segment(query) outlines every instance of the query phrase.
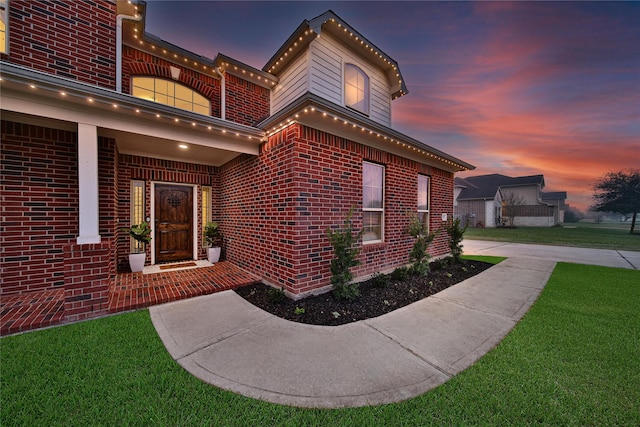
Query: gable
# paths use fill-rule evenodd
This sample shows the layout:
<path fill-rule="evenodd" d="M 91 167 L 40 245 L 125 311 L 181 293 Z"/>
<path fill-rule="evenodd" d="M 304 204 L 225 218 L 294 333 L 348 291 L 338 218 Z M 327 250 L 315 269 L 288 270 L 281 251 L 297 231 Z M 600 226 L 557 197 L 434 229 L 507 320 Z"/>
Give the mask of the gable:
<path fill-rule="evenodd" d="M 345 100 L 345 68 L 349 63 L 363 71 L 368 81 L 366 88 L 368 100 L 367 108 L 358 112 L 385 126 L 391 126 L 391 100 L 408 93 L 396 62 L 347 24 L 331 11 L 308 21 L 304 21 L 262 69 L 279 78 L 279 85 L 273 89 L 271 111 L 272 115 L 306 92 L 312 93 L 340 106 L 348 106 Z"/>

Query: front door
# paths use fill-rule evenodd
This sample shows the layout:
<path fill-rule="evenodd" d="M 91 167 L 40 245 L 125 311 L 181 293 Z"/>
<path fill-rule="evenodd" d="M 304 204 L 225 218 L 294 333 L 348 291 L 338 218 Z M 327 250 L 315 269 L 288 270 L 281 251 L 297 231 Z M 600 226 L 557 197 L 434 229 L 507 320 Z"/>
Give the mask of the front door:
<path fill-rule="evenodd" d="M 155 241 L 156 261 L 161 262 L 185 260 L 193 258 L 193 187 L 164 184 L 155 184 Z"/>

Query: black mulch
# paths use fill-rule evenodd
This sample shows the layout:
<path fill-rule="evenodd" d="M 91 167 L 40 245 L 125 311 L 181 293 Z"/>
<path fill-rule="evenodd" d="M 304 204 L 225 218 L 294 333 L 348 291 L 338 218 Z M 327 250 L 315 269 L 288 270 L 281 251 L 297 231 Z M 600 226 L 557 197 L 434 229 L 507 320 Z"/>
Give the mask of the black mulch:
<path fill-rule="evenodd" d="M 376 317 L 430 296 L 490 268 L 493 264 L 477 261 L 463 260 L 461 265 L 448 262 L 434 261 L 427 276 L 418 276 L 408 275 L 404 277 L 394 274 L 360 283 L 359 288 L 361 295 L 353 301 L 338 300 L 331 292 L 294 301 L 288 298 L 279 298 L 274 288 L 264 284 L 250 285 L 236 289 L 237 293 L 248 301 L 264 310 L 282 318 L 297 322 L 309 324 L 333 326 Z"/>

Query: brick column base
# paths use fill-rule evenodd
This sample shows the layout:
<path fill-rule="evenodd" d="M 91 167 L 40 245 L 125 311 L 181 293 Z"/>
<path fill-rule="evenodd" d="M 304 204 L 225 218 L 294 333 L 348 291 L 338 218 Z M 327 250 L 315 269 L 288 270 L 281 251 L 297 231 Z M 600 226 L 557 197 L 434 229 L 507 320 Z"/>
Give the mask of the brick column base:
<path fill-rule="evenodd" d="M 71 322 L 106 314 L 108 310 L 108 295 L 110 282 L 115 270 L 115 265 L 112 254 L 113 245 L 111 241 L 101 243 L 80 245 L 74 243 L 64 247 L 65 305 L 65 321 Z"/>

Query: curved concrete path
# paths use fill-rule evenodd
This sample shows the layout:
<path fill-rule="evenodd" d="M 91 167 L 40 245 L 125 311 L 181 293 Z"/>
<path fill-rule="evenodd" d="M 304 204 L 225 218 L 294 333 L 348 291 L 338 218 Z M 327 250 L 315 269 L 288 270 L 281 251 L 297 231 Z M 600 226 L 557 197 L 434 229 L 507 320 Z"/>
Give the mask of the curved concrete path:
<path fill-rule="evenodd" d="M 628 251 L 582 248 L 559 246 L 526 244 L 465 239 L 462 243 L 465 255 L 483 255 L 513 257 L 523 257 L 535 259 L 584 264 L 640 270 L 640 251 Z"/>
<path fill-rule="evenodd" d="M 189 372 L 207 383 L 247 396 L 276 403 L 304 407 L 327 408 L 373 405 L 395 402 L 417 396 L 443 383 L 472 364 L 501 341 L 535 301 L 555 267 L 555 261 L 511 258 L 471 278 L 435 295 L 380 317 L 335 327 L 306 325 L 280 319 L 252 305 L 231 291 L 150 307 L 153 324 L 172 357 Z"/>

